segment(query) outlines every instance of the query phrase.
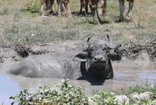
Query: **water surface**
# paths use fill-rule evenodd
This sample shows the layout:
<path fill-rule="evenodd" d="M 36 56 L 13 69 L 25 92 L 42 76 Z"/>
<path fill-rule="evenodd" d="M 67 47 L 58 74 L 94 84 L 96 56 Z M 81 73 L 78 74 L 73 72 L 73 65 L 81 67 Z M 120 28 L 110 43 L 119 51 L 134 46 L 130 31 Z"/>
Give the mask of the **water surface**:
<path fill-rule="evenodd" d="M 131 65 L 129 66 L 122 65 L 116 64 L 118 65 L 113 65 L 114 71 L 114 79 L 110 80 L 106 80 L 102 85 L 91 85 L 88 81 L 84 80 L 69 80 L 69 84 L 71 85 L 84 87 L 86 89 L 85 93 L 89 95 L 91 95 L 93 90 L 98 90 L 96 89 L 107 91 L 118 91 L 123 88 L 124 89 L 125 89 L 136 84 L 140 84 L 142 82 L 140 81 L 145 82 L 148 78 L 148 82 L 151 83 L 153 83 L 156 79 L 156 68 L 154 69 L 149 69 L 137 68 Z M 61 84 L 61 79 L 59 78 L 31 78 L 19 76 L 8 74 L 7 75 L 6 70 L 3 69 L 7 67 L 5 66 L 0 68 L 0 105 L 3 103 L 5 105 L 11 105 L 9 104 L 13 101 L 8 98 L 12 95 L 18 94 L 20 90 L 27 89 L 29 89 L 30 92 L 36 92 L 38 88 L 38 87 L 46 85 L 51 85 L 52 82 L 55 82 Z"/>

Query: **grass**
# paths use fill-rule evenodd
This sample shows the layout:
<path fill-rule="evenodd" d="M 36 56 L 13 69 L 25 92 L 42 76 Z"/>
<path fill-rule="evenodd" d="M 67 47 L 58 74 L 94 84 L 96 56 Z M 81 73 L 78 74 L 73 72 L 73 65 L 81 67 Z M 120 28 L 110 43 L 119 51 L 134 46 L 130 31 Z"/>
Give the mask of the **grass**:
<path fill-rule="evenodd" d="M 1 0 L 0 3 L 1 7 L 0 8 L 0 47 L 4 44 L 26 44 L 30 45 L 35 44 L 48 43 L 65 42 L 69 40 L 73 41 L 73 42 L 77 41 L 82 42 L 89 36 L 93 36 L 93 38 L 98 39 L 106 39 L 105 34 L 109 34 L 113 40 L 115 44 L 128 43 L 130 42 L 143 44 L 147 44 L 156 40 L 156 5 L 155 0 L 139 0 L 135 1 L 135 2 L 132 14 L 133 20 L 131 23 L 125 22 L 118 23 L 119 10 L 118 7 L 118 1 L 109 0 L 107 6 L 107 13 L 106 17 L 101 19 L 105 22 L 100 25 L 94 25 L 93 20 L 91 14 L 86 17 L 78 16 L 77 14 L 79 11 L 80 4 L 79 1 L 71 0 L 70 3 L 71 11 L 75 13 L 72 17 L 60 17 L 54 16 L 40 17 L 38 12 L 32 13 L 27 10 L 27 2 L 24 0 L 19 1 L 18 3 L 13 0 Z M 128 7 L 128 2 L 124 2 L 126 3 L 126 9 L 124 14 L 126 14 Z"/>

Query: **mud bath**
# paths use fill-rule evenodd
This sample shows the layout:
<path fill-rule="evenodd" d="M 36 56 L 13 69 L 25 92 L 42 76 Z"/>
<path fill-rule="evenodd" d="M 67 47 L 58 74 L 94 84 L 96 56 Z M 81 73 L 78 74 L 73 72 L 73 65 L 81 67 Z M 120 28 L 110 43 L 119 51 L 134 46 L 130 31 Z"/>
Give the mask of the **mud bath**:
<path fill-rule="evenodd" d="M 71 85 L 84 87 L 86 89 L 85 93 L 90 95 L 94 89 L 98 89 L 106 91 L 118 91 L 123 88 L 123 89 L 127 89 L 130 86 L 141 83 L 141 81 L 144 82 L 148 80 L 149 83 L 153 83 L 156 79 L 156 62 L 154 62 L 155 55 L 151 56 L 144 48 L 144 50 L 140 50 L 139 53 L 133 54 L 133 58 L 135 54 L 136 55 L 135 60 L 128 60 L 126 56 L 119 62 L 112 62 L 112 64 L 114 71 L 114 79 L 112 80 L 107 80 L 102 84 L 104 85 L 95 85 L 97 84 L 91 85 L 88 81 L 84 80 L 69 80 L 69 84 Z M 13 65 L 25 57 L 26 53 L 28 55 L 35 55 L 44 53 L 49 52 L 59 51 L 64 50 L 69 48 L 65 45 L 66 47 L 63 46 L 61 50 L 59 49 L 58 51 L 57 47 L 59 46 L 52 47 L 50 46 L 46 46 L 46 52 L 43 48 L 45 47 L 36 47 L 36 46 L 29 48 L 29 50 L 25 47 L 18 46 L 15 50 L 15 47 L 10 47 L 6 46 L 1 49 L 0 50 L 0 55 L 1 53 L 0 60 L 1 58 L 0 69 L 0 93 L 1 91 L 0 98 L 0 103 L 1 105 L 4 101 L 4 105 L 10 104 L 11 100 L 8 98 L 12 95 L 16 94 L 21 90 L 25 89 L 29 89 L 30 92 L 36 92 L 39 86 L 49 85 L 53 82 L 57 82 L 57 83 L 61 84 L 61 79 L 59 78 L 30 78 L 12 75 L 6 73 L 7 70 Z M 23 48 L 23 50 L 19 50 L 19 48 Z M 23 52 L 25 52 L 24 56 L 22 56 Z M 124 51 L 119 49 L 118 51 Z"/>

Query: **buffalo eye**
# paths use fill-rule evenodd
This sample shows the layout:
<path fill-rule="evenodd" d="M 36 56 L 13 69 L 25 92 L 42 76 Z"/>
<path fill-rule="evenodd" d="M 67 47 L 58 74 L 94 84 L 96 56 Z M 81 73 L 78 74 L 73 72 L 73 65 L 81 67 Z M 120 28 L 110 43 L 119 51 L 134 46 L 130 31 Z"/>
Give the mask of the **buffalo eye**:
<path fill-rule="evenodd" d="M 109 48 L 105 47 L 104 49 L 103 47 L 103 51 L 106 51 L 104 52 L 109 53 Z"/>
<path fill-rule="evenodd" d="M 87 50 L 90 52 L 93 51 L 93 47 L 91 47 Z"/>
<path fill-rule="evenodd" d="M 103 51 L 107 51 L 107 48 L 103 48 Z"/>

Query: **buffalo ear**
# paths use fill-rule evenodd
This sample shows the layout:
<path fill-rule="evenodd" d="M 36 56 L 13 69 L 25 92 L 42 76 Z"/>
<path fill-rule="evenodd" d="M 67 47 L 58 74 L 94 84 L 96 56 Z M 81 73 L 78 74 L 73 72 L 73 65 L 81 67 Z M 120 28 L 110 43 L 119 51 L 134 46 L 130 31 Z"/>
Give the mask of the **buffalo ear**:
<path fill-rule="evenodd" d="M 109 53 L 108 56 L 111 60 L 115 61 L 116 60 L 121 60 L 122 56 L 120 54 L 114 53 Z"/>
<path fill-rule="evenodd" d="M 88 57 L 88 54 L 86 52 L 82 52 L 80 53 L 73 57 L 75 58 L 73 60 L 79 61 L 82 62 L 86 62 Z"/>
<path fill-rule="evenodd" d="M 88 54 L 86 52 L 82 52 L 78 54 L 74 57 L 76 57 L 80 59 L 87 59 L 88 58 Z"/>

